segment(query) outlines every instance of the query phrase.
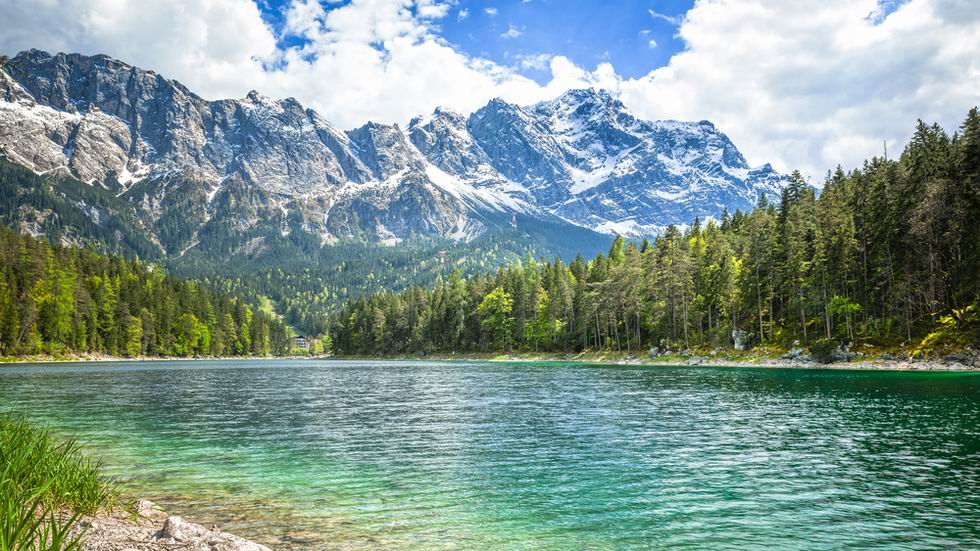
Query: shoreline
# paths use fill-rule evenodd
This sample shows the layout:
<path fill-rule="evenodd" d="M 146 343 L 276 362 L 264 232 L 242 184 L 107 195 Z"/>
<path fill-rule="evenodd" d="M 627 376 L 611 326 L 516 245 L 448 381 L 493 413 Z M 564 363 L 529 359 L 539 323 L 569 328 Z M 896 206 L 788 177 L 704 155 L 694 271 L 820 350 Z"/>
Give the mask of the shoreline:
<path fill-rule="evenodd" d="M 208 527 L 188 521 L 179 516 L 169 514 L 150 500 L 141 499 L 135 502 L 133 511 L 118 511 L 80 518 L 71 529 L 72 534 L 82 535 L 80 551 L 160 551 L 178 549 L 209 549 L 215 551 L 272 551 L 269 547 L 224 531 L 214 524 Z"/>
<path fill-rule="evenodd" d="M 65 357 L 33 356 L 29 357 L 0 357 L 0 369 L 7 366 L 47 364 L 154 362 L 308 360 L 315 361 L 345 360 L 366 361 L 478 361 L 505 363 L 570 362 L 599 365 L 620 366 L 729 367 L 768 369 L 817 369 L 924 372 L 980 372 L 980 356 L 974 355 L 973 364 L 935 359 L 882 359 L 870 356 L 853 361 L 821 363 L 815 361 L 748 354 L 686 355 L 668 355 L 651 358 L 625 352 L 586 352 L 582 353 L 515 353 L 511 354 L 481 353 L 450 354 L 436 353 L 423 355 L 411 354 L 385 356 L 331 355 L 307 356 L 300 355 L 282 356 L 158 357 L 125 357 L 102 355 L 84 355 Z"/>
<path fill-rule="evenodd" d="M 147 356 L 132 357 L 88 354 L 73 356 L 52 356 L 40 355 L 19 357 L 15 356 L 6 356 L 0 357 L 0 369 L 6 365 L 57 364 L 108 362 L 154 362 L 177 361 L 220 361 L 265 360 L 290 360 L 305 359 L 322 360 L 329 356 L 308 356 L 300 355 L 278 356 L 206 356 L 184 357 Z"/>
<path fill-rule="evenodd" d="M 841 370 L 868 371 L 947 372 L 980 372 L 980 365 L 929 359 L 886 360 L 875 358 L 863 358 L 857 361 L 845 361 L 829 363 L 778 358 L 760 355 L 742 355 L 736 358 L 694 354 L 687 356 L 676 355 L 647 358 L 634 354 L 607 352 L 601 353 L 587 352 L 576 354 L 446 354 L 375 356 L 334 356 L 320 359 L 368 361 L 372 360 L 415 361 L 482 361 L 500 363 L 522 363 L 567 362 L 609 366 L 682 367 L 729 367 L 762 369 Z"/>

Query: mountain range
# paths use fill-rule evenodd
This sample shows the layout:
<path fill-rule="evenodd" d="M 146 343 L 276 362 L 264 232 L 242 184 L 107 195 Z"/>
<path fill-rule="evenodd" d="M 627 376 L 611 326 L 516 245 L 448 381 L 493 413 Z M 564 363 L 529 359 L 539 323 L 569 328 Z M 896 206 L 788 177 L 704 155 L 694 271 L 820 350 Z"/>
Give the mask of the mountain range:
<path fill-rule="evenodd" d="M 595 241 L 605 235 L 652 236 L 666 226 L 722 214 L 722 210 L 749 209 L 761 196 L 777 197 L 787 179 L 767 164 L 752 168 L 731 141 L 710 122 L 647 121 L 634 117 L 620 101 L 602 89 L 571 90 L 552 100 L 522 107 L 496 98 L 469 115 L 442 108 L 414 119 L 405 127 L 371 122 L 344 132 L 293 98 L 274 100 L 252 91 L 245 98 L 207 101 L 178 82 L 103 55 L 57 54 L 31 50 L 0 60 L 0 156 L 39 175 L 81 182 L 115 200 L 76 200 L 70 205 L 95 226 L 124 215 L 161 256 L 180 256 L 194 250 L 230 254 L 274 252 L 277 239 L 300 239 L 310 247 L 351 239 L 390 244 L 425 237 L 467 242 L 502 230 L 546 228 L 559 239 Z M 18 203 L 12 222 L 35 234 L 57 212 Z M 66 227 L 64 238 L 69 241 L 78 228 Z"/>

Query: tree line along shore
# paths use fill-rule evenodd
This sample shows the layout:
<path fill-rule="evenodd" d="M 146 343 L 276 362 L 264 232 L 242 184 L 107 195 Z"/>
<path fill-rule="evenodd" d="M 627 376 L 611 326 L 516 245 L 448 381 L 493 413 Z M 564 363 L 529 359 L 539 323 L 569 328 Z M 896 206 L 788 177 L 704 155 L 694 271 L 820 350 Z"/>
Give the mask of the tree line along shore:
<path fill-rule="evenodd" d="M 228 294 L 214 292 L 197 283 L 170 276 L 157 266 L 117 256 L 104 256 L 83 248 L 53 246 L 46 241 L 0 227 L 0 357 L 125 357 L 262 356 L 287 353 L 289 349 L 288 329 L 276 316 Z"/>
<path fill-rule="evenodd" d="M 975 107 L 952 137 L 938 126 L 919 122 L 909 143 L 896 159 L 884 154 L 866 161 L 861 168 L 848 172 L 840 168 L 828 174 L 819 193 L 796 172 L 777 203 L 762 199 L 752 212 L 724 213 L 719 220 L 695 221 L 687 228 L 670 227 L 653 241 L 614 240 L 609 252 L 587 261 L 580 256 L 570 262 L 530 258 L 490 274 L 466 278 L 457 271 L 428 288 L 412 287 L 401 293 L 385 292 L 348 301 L 332 319 L 331 334 L 335 353 L 361 356 L 444 353 L 615 351 L 641 353 L 651 349 L 708 351 L 718 348 L 807 348 L 821 356 L 844 352 L 844 347 L 869 347 L 885 354 L 938 357 L 980 348 L 980 112 Z"/>

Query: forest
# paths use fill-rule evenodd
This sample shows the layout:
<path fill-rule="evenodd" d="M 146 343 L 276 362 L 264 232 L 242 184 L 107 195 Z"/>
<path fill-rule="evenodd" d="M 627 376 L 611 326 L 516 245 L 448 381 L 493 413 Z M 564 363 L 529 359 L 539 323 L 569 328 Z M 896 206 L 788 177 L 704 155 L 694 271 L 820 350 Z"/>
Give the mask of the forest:
<path fill-rule="evenodd" d="M 289 343 L 287 328 L 278 318 L 228 294 L 216 293 L 195 282 L 182 280 L 167 274 L 157 266 L 117 256 L 103 256 L 85 248 L 53 246 L 45 241 L 0 226 L 0 356 L 101 354 L 115 356 L 262 356 L 286 353 Z"/>
<path fill-rule="evenodd" d="M 325 335 L 330 314 L 348 299 L 383 290 L 402 290 L 412 285 L 431 285 L 439 275 L 458 268 L 468 275 L 485 272 L 518 259 L 532 251 L 563 255 L 578 251 L 599 252 L 607 245 L 604 235 L 585 231 L 569 240 L 566 227 L 520 215 L 514 227 L 511 220 L 483 220 L 497 229 L 468 243 L 441 237 L 416 238 L 391 246 L 364 239 L 346 239 L 324 246 L 319 236 L 296 230 L 285 236 L 278 231 L 279 223 L 254 227 L 246 237 L 236 228 L 201 229 L 199 214 L 191 215 L 189 204 L 198 206 L 206 201 L 195 182 L 179 182 L 175 185 L 190 195 L 175 198 L 158 219 L 140 212 L 132 201 L 141 198 L 150 181 L 119 197 L 109 190 L 118 188 L 110 181 L 106 188 L 90 185 L 63 174 L 38 175 L 0 155 L 0 223 L 44 236 L 52 243 L 68 242 L 110 255 L 116 254 L 160 264 L 172 275 L 198 281 L 213 290 L 233 295 L 255 305 L 268 298 L 290 326 L 307 335 Z M 252 252 L 241 252 L 241 242 L 257 237 L 267 246 Z M 187 250 L 187 239 L 196 232 L 200 247 Z"/>
<path fill-rule="evenodd" d="M 818 192 L 796 171 L 778 201 L 761 200 L 751 212 L 724 213 L 719 220 L 695 221 L 686 228 L 670 227 L 652 242 L 615 239 L 608 253 L 570 262 L 528 258 L 490 274 L 465 278 L 456 271 L 429 288 L 413 287 L 399 293 L 384 292 L 348 301 L 330 320 L 335 352 L 352 355 L 388 355 L 400 353 L 613 350 L 638 352 L 655 345 L 671 348 L 730 347 L 736 330 L 753 345 L 791 346 L 798 341 L 805 346 L 820 340 L 903 348 L 925 355 L 978 344 L 980 331 L 980 112 L 974 107 L 955 134 L 919 121 L 907 146 L 897 159 L 884 154 L 866 161 L 860 169 L 830 171 Z"/>

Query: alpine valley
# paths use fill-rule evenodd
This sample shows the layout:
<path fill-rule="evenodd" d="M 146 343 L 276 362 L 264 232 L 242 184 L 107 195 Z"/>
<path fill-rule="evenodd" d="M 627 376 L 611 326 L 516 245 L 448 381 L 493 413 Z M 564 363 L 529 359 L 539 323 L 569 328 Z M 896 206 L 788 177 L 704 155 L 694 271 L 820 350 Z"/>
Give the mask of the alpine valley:
<path fill-rule="evenodd" d="M 294 99 L 273 100 L 253 91 L 243 99 L 207 101 L 176 81 L 103 55 L 55 54 L 32 50 L 0 60 L 0 222 L 65 244 L 83 244 L 163 263 L 178 275 L 201 278 L 219 288 L 270 296 L 290 321 L 312 332 L 322 330 L 322 308 L 356 293 L 428 282 L 452 268 L 481 272 L 527 254 L 591 254 L 607 247 L 611 236 L 650 237 L 668 226 L 754 206 L 761 196 L 776 199 L 788 180 L 767 164 L 752 168 L 728 137 L 709 122 L 645 121 L 632 116 L 621 102 L 603 90 L 572 90 L 552 100 L 524 107 L 496 99 L 469 115 L 441 108 L 412 120 L 407 127 L 374 123 L 344 132 Z M 297 309 L 299 304 L 320 312 L 313 320 Z"/>

